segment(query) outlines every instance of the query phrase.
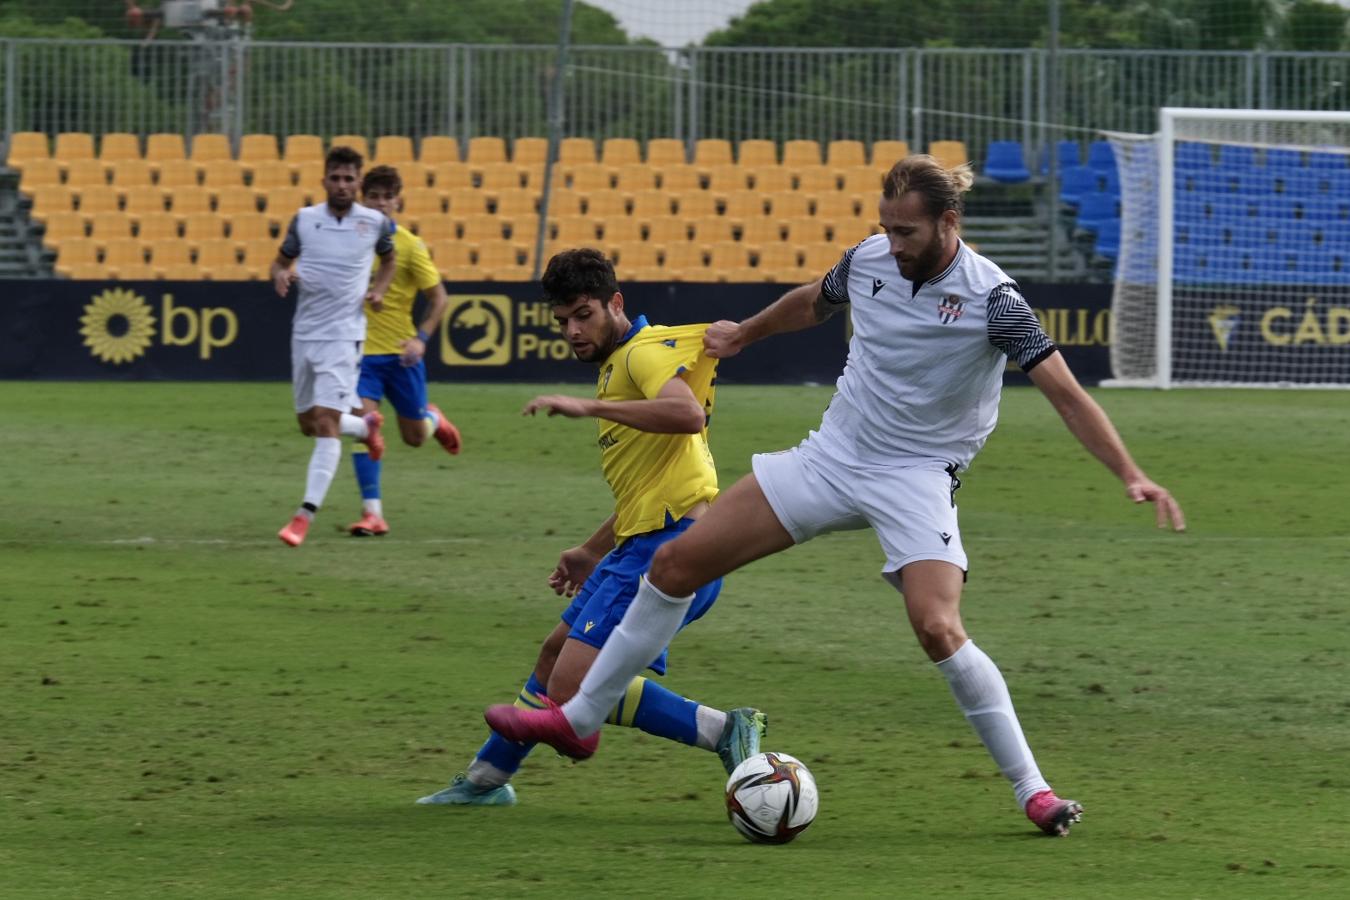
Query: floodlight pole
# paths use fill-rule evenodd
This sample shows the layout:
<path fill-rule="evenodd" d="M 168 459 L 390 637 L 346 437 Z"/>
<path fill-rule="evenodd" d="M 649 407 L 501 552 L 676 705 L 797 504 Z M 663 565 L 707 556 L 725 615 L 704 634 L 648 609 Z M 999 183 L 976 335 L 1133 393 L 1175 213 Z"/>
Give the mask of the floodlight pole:
<path fill-rule="evenodd" d="M 1046 90 L 1048 97 L 1048 117 L 1050 121 L 1048 132 L 1047 205 L 1049 224 L 1048 258 L 1049 268 L 1048 274 L 1052 282 L 1058 280 L 1059 227 L 1058 188 L 1060 175 L 1058 161 L 1058 144 L 1060 139 L 1059 120 L 1060 109 L 1057 100 L 1058 83 L 1060 11 L 1059 0 L 1049 0 L 1049 20 L 1047 42 Z"/>
<path fill-rule="evenodd" d="M 563 92 L 569 46 L 574 0 L 564 0 L 561 16 L 556 62 L 549 100 L 549 132 L 543 184 L 541 194 L 532 279 L 537 281 L 541 274 L 548 227 L 548 215 L 552 184 L 552 174 L 559 155 L 562 128 L 564 123 Z"/>

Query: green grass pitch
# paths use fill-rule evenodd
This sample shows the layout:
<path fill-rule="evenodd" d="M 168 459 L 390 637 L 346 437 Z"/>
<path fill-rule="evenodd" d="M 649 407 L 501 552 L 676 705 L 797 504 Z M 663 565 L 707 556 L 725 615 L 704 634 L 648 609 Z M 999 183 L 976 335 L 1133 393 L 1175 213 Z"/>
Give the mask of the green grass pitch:
<path fill-rule="evenodd" d="M 346 458 L 307 544 L 292 551 L 273 537 L 299 501 L 310 444 L 294 430 L 287 384 L 9 384 L 0 403 L 5 493 L 0 541 L 0 894 L 7 898 L 161 897 L 372 898 L 525 896 L 1278 898 L 1350 897 L 1350 497 L 1345 473 L 1350 421 L 1341 392 L 1099 392 L 1144 468 L 1179 496 L 1191 524 L 1186 535 L 1159 533 L 1030 388 L 1006 391 L 1001 424 L 957 495 L 972 569 L 963 607 L 968 630 L 1005 671 L 1033 750 L 1057 790 L 1086 804 L 1086 820 L 1064 841 L 1034 832 L 906 626 L 899 597 L 877 577 L 882 557 L 871 532 L 828 536 L 732 575 L 715 610 L 674 642 L 667 685 L 713 706 L 758 705 L 771 715 L 767 746 L 797 755 L 815 771 L 823 796 L 817 823 L 788 847 L 750 846 L 725 821 L 716 756 L 621 729 L 608 729 L 599 756 L 578 766 L 538 751 L 517 779 L 521 804 L 511 809 L 434 809 L 411 803 L 461 770 L 483 738 L 482 707 L 512 699 L 562 605 L 543 583 L 559 551 L 586 536 L 609 511 L 590 422 L 519 417 L 532 386 L 433 386 L 433 397 L 464 430 L 464 455 L 391 445 L 384 474 L 388 538 L 355 540 L 338 532 L 360 509 Z M 828 389 L 728 386 L 721 390 L 712 441 L 726 486 L 746 471 L 752 451 L 790 447 L 818 422 Z"/>

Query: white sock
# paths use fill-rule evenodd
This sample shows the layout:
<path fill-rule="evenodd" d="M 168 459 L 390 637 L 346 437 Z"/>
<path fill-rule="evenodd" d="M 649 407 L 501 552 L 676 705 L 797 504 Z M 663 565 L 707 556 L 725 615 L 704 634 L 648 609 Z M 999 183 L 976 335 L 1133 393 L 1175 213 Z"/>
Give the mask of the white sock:
<path fill-rule="evenodd" d="M 727 723 L 728 717 L 727 712 L 700 705 L 696 708 L 696 721 L 697 731 L 696 746 L 708 750 L 715 750 Z"/>
<path fill-rule="evenodd" d="M 363 440 L 368 436 L 368 428 L 363 417 L 343 412 L 340 416 L 340 433 L 345 436 Z"/>
<path fill-rule="evenodd" d="M 946 678 L 958 704 L 1002 772 L 1012 783 L 1018 804 L 1023 807 L 1034 794 L 1050 788 L 1042 776 L 1022 732 L 1003 676 L 992 660 L 971 641 L 967 641 L 955 654 L 935 664 Z"/>
<path fill-rule="evenodd" d="M 598 731 L 610 712 L 618 703 L 632 679 L 657 657 L 677 632 L 694 596 L 672 597 L 652 586 L 644 574 L 636 595 L 621 621 L 608 638 L 583 680 L 577 694 L 563 705 L 562 710 L 578 736 L 586 737 Z"/>
<path fill-rule="evenodd" d="M 485 790 L 497 787 L 508 783 L 511 778 L 511 774 L 483 760 L 476 758 L 469 763 L 466 772 L 466 779 L 476 787 Z"/>
<path fill-rule="evenodd" d="M 377 517 L 382 517 L 382 500 L 378 498 L 374 499 L 363 499 L 362 504 L 363 513 L 369 513 Z"/>
<path fill-rule="evenodd" d="M 317 437 L 312 455 L 309 462 L 304 502 L 312 504 L 316 508 L 321 506 L 337 469 L 341 454 L 341 442 L 339 438 L 325 437 Z"/>
<path fill-rule="evenodd" d="M 439 426 L 440 422 L 440 418 L 437 413 L 431 410 L 427 410 L 426 415 L 423 420 L 425 424 L 427 437 L 431 437 Z"/>

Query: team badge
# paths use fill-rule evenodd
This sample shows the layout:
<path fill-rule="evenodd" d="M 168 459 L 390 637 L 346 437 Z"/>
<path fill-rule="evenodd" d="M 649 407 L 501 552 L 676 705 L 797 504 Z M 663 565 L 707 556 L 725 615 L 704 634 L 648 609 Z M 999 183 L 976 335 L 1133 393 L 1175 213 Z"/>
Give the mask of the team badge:
<path fill-rule="evenodd" d="M 954 295 L 947 295 L 942 298 L 938 306 L 941 324 L 950 324 L 960 318 L 964 312 L 965 299 Z"/>

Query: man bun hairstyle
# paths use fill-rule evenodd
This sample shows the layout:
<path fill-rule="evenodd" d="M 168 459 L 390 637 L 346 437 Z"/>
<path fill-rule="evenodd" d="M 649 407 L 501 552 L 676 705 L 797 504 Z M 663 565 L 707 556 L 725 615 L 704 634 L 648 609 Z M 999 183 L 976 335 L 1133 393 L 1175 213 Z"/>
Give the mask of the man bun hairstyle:
<path fill-rule="evenodd" d="M 948 170 L 930 154 L 916 154 L 901 159 L 882 178 L 883 197 L 890 201 L 912 191 L 923 196 L 926 210 L 935 219 L 948 210 L 953 210 L 960 216 L 964 210 L 963 194 L 972 188 L 974 175 L 969 163 Z"/>
<path fill-rule="evenodd" d="M 358 171 L 363 167 L 364 160 L 360 153 L 348 146 L 332 146 L 325 157 L 325 174 L 338 166 L 354 166 Z"/>
<path fill-rule="evenodd" d="M 361 189 L 364 194 L 374 190 L 384 190 L 396 195 L 400 194 L 403 186 L 400 176 L 396 168 L 388 165 L 379 165 L 372 168 L 364 174 L 361 184 Z"/>
<path fill-rule="evenodd" d="M 592 248 L 576 248 L 559 252 L 550 259 L 541 280 L 545 301 L 552 305 L 569 304 L 581 297 L 588 297 L 606 304 L 618 290 L 616 275 L 611 261 L 599 250 Z"/>

